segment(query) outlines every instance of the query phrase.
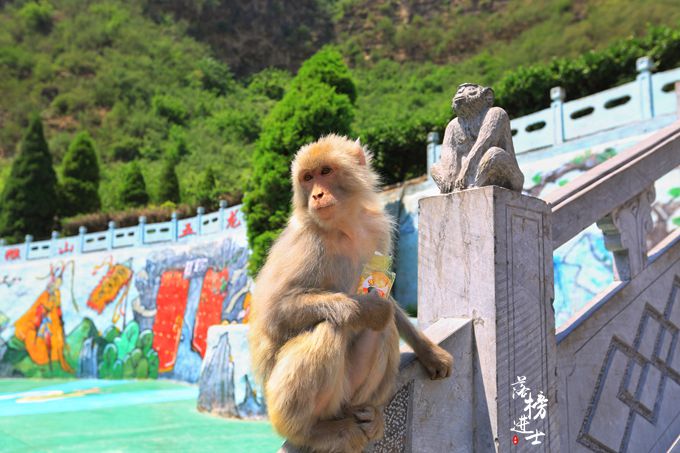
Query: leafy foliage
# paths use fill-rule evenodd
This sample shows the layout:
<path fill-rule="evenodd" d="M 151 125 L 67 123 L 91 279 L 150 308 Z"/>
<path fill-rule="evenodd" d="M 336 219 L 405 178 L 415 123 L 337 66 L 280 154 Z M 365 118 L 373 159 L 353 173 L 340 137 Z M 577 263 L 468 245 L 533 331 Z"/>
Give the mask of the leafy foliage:
<path fill-rule="evenodd" d="M 142 174 L 140 166 L 137 162 L 132 162 L 128 167 L 123 176 L 120 195 L 120 202 L 123 207 L 127 207 L 142 206 L 148 203 L 149 199 L 144 178 Z"/>
<path fill-rule="evenodd" d="M 636 74 L 635 62 L 638 57 L 649 56 L 656 62 L 657 69 L 666 70 L 680 65 L 680 30 L 659 26 L 649 27 L 647 35 L 641 38 L 632 37 L 618 41 L 599 51 L 589 51 L 576 58 L 560 58 L 544 63 L 518 69 L 506 75 L 495 86 L 499 102 L 512 116 L 520 116 L 550 106 L 549 89 L 555 86 L 562 86 L 571 100 L 601 91 L 621 83 L 634 79 Z"/>
<path fill-rule="evenodd" d="M 11 242 L 19 242 L 25 234 L 33 234 L 37 239 L 48 237 L 55 223 L 55 217 L 57 208 L 56 175 L 52 166 L 52 159 L 43 132 L 42 121 L 38 115 L 33 115 L 21 145 L 20 153 L 13 162 L 11 171 L 2 193 L 0 205 L 0 237 L 4 237 Z"/>
<path fill-rule="evenodd" d="M 93 142 L 88 132 L 80 132 L 75 138 L 71 144 L 62 162 L 62 179 L 59 192 L 60 200 L 60 215 L 65 216 L 71 216 L 82 213 L 94 212 L 100 209 L 101 203 L 98 192 L 100 177 L 99 165 Z"/>
<path fill-rule="evenodd" d="M 180 199 L 180 192 L 179 183 L 175 167 L 175 159 L 171 156 L 166 158 L 161 171 L 160 180 L 160 189 L 159 198 L 161 202 L 169 201 L 175 203 L 179 203 Z"/>
<path fill-rule="evenodd" d="M 351 96 L 355 96 L 355 87 L 347 67 L 342 62 L 341 56 L 334 48 L 324 48 L 304 63 L 283 99 L 274 107 L 263 123 L 263 129 L 254 153 L 252 175 L 244 199 L 244 209 L 247 221 L 249 242 L 253 252 L 249 266 L 251 272 L 256 273 L 264 262 L 268 250 L 287 220 L 291 193 L 289 167 L 295 152 L 303 145 L 331 132 L 343 134 L 349 133 L 353 116 L 353 105 Z"/>

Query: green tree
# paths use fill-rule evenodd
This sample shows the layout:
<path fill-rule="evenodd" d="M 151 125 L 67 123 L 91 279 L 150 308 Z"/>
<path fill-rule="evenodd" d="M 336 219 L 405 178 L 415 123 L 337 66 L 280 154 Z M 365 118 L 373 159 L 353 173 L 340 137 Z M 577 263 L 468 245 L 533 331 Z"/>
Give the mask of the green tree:
<path fill-rule="evenodd" d="M 0 236 L 4 237 L 13 242 L 19 242 L 25 234 L 31 233 L 37 238 L 47 237 L 53 229 L 57 206 L 56 175 L 52 165 L 52 158 L 44 134 L 40 116 L 36 114 L 31 119 L 27 130 L 20 147 L 20 152 L 14 161 L 1 197 L 0 212 Z"/>
<path fill-rule="evenodd" d="M 94 212 L 100 209 L 101 203 L 99 195 L 100 169 L 93 142 L 88 132 L 83 132 L 78 134 L 71 143 L 62 163 L 62 181 L 60 189 L 60 208 L 62 216 L 72 216 L 76 214 Z"/>
<path fill-rule="evenodd" d="M 142 206 L 148 203 L 149 197 L 146 189 L 146 185 L 141 170 L 139 163 L 136 161 L 130 164 L 124 174 L 119 197 L 121 203 L 123 207 L 135 207 Z"/>
<path fill-rule="evenodd" d="M 169 201 L 175 203 L 179 203 L 180 199 L 180 190 L 179 183 L 176 171 L 176 158 L 173 156 L 167 156 L 163 163 L 160 176 L 159 199 L 161 203 Z"/>
<path fill-rule="evenodd" d="M 295 153 L 301 146 L 329 133 L 349 134 L 354 112 L 353 101 L 356 97 L 356 88 L 349 72 L 340 55 L 335 49 L 327 47 L 318 52 L 303 64 L 289 89 L 264 120 L 263 128 L 254 153 L 252 175 L 244 197 L 244 210 L 246 214 L 248 239 L 252 252 L 249 268 L 252 274 L 257 273 L 264 262 L 268 249 L 288 220 L 291 186 L 289 172 L 290 164 Z"/>
<path fill-rule="evenodd" d="M 216 204 L 215 196 L 216 186 L 216 177 L 214 169 L 212 167 L 208 167 L 202 174 L 198 182 L 196 189 L 196 202 L 201 206 L 208 208 L 212 208 L 212 206 Z"/>

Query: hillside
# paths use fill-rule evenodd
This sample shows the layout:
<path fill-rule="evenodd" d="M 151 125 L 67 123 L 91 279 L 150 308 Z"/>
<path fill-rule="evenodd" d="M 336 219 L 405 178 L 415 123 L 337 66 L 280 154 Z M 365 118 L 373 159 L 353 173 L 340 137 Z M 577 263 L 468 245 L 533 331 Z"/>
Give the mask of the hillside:
<path fill-rule="evenodd" d="M 123 208 L 117 197 L 120 170 L 130 161 L 141 161 L 152 203 L 159 204 L 158 180 L 164 155 L 177 154 L 182 203 L 196 204 L 201 177 L 209 167 L 218 175 L 214 192 L 239 197 L 249 173 L 249 159 L 265 115 L 282 96 L 298 65 L 326 43 L 337 45 L 352 69 L 358 92 L 353 132 L 377 152 L 377 160 L 388 182 L 414 176 L 424 169 L 424 142 L 427 131 L 442 127 L 450 116 L 450 98 L 453 88 L 465 80 L 493 85 L 515 68 L 604 47 L 619 39 L 643 35 L 650 24 L 680 26 L 680 3 L 675 1 L 563 0 L 450 1 L 422 0 L 261 0 L 243 3 L 230 0 L 147 0 L 143 2 L 56 0 L 35 2 L 19 0 L 0 2 L 0 154 L 0 191 L 30 113 L 40 111 L 57 170 L 70 141 L 80 130 L 88 130 L 94 138 L 104 174 L 100 192 L 104 210 Z"/>

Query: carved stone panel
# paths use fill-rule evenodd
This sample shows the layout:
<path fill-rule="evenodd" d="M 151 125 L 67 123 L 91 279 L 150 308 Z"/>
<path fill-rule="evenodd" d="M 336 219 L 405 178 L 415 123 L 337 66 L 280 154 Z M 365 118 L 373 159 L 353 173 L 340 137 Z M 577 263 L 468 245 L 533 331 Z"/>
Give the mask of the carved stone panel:
<path fill-rule="evenodd" d="M 595 299 L 583 310 L 581 318 L 576 318 L 559 333 L 558 353 L 560 388 L 561 434 L 563 450 L 578 452 L 594 451 L 603 452 L 637 452 L 666 451 L 680 432 L 680 306 L 680 234 L 676 233 L 644 269 L 628 282 L 612 287 L 612 292 Z"/>
<path fill-rule="evenodd" d="M 680 314 L 680 278 L 676 278 L 663 313 L 658 311 L 653 306 L 646 304 L 637 327 L 635 339 L 631 345 L 617 336 L 613 335 L 600 370 L 590 404 L 586 412 L 581 429 L 578 434 L 578 442 L 596 451 L 607 452 L 630 451 L 631 438 L 636 423 L 647 423 L 653 425 L 668 423 L 668 420 L 658 420 L 662 401 L 672 394 L 678 396 L 680 388 L 680 362 L 673 359 L 678 340 L 679 327 L 671 318 L 672 313 Z M 607 399 L 614 401 L 619 408 L 616 412 L 611 412 L 611 404 L 605 404 Z M 612 418 L 618 419 L 616 429 L 612 429 Z M 619 368 L 619 374 L 610 372 Z"/>
<path fill-rule="evenodd" d="M 654 185 L 646 190 L 613 211 L 604 218 L 597 222 L 598 227 L 602 230 L 604 236 L 606 248 L 614 253 L 614 272 L 616 280 L 623 281 L 629 280 L 640 272 L 647 265 L 647 250 L 646 237 L 653 225 L 651 214 L 651 205 L 655 198 Z"/>

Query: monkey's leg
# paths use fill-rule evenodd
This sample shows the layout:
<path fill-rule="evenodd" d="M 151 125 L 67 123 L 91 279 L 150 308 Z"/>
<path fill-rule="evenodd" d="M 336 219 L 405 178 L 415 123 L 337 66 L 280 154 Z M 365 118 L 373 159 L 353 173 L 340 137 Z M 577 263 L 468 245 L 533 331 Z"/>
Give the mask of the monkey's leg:
<path fill-rule="evenodd" d="M 277 431 L 295 445 L 325 452 L 347 452 L 360 451 L 369 440 L 365 431 L 369 431 L 373 416 L 369 419 L 359 409 L 343 415 L 342 407 L 349 399 L 349 386 L 346 372 L 347 362 L 348 334 L 327 322 L 321 322 L 311 331 L 303 333 L 287 342 L 277 355 L 278 359 L 266 384 L 265 389 L 270 420 Z"/>
<path fill-rule="evenodd" d="M 523 186 L 524 177 L 519 167 L 515 156 L 499 147 L 491 147 L 484 154 L 479 164 L 475 178 L 475 186 L 496 185 L 517 191 L 521 191 Z"/>

